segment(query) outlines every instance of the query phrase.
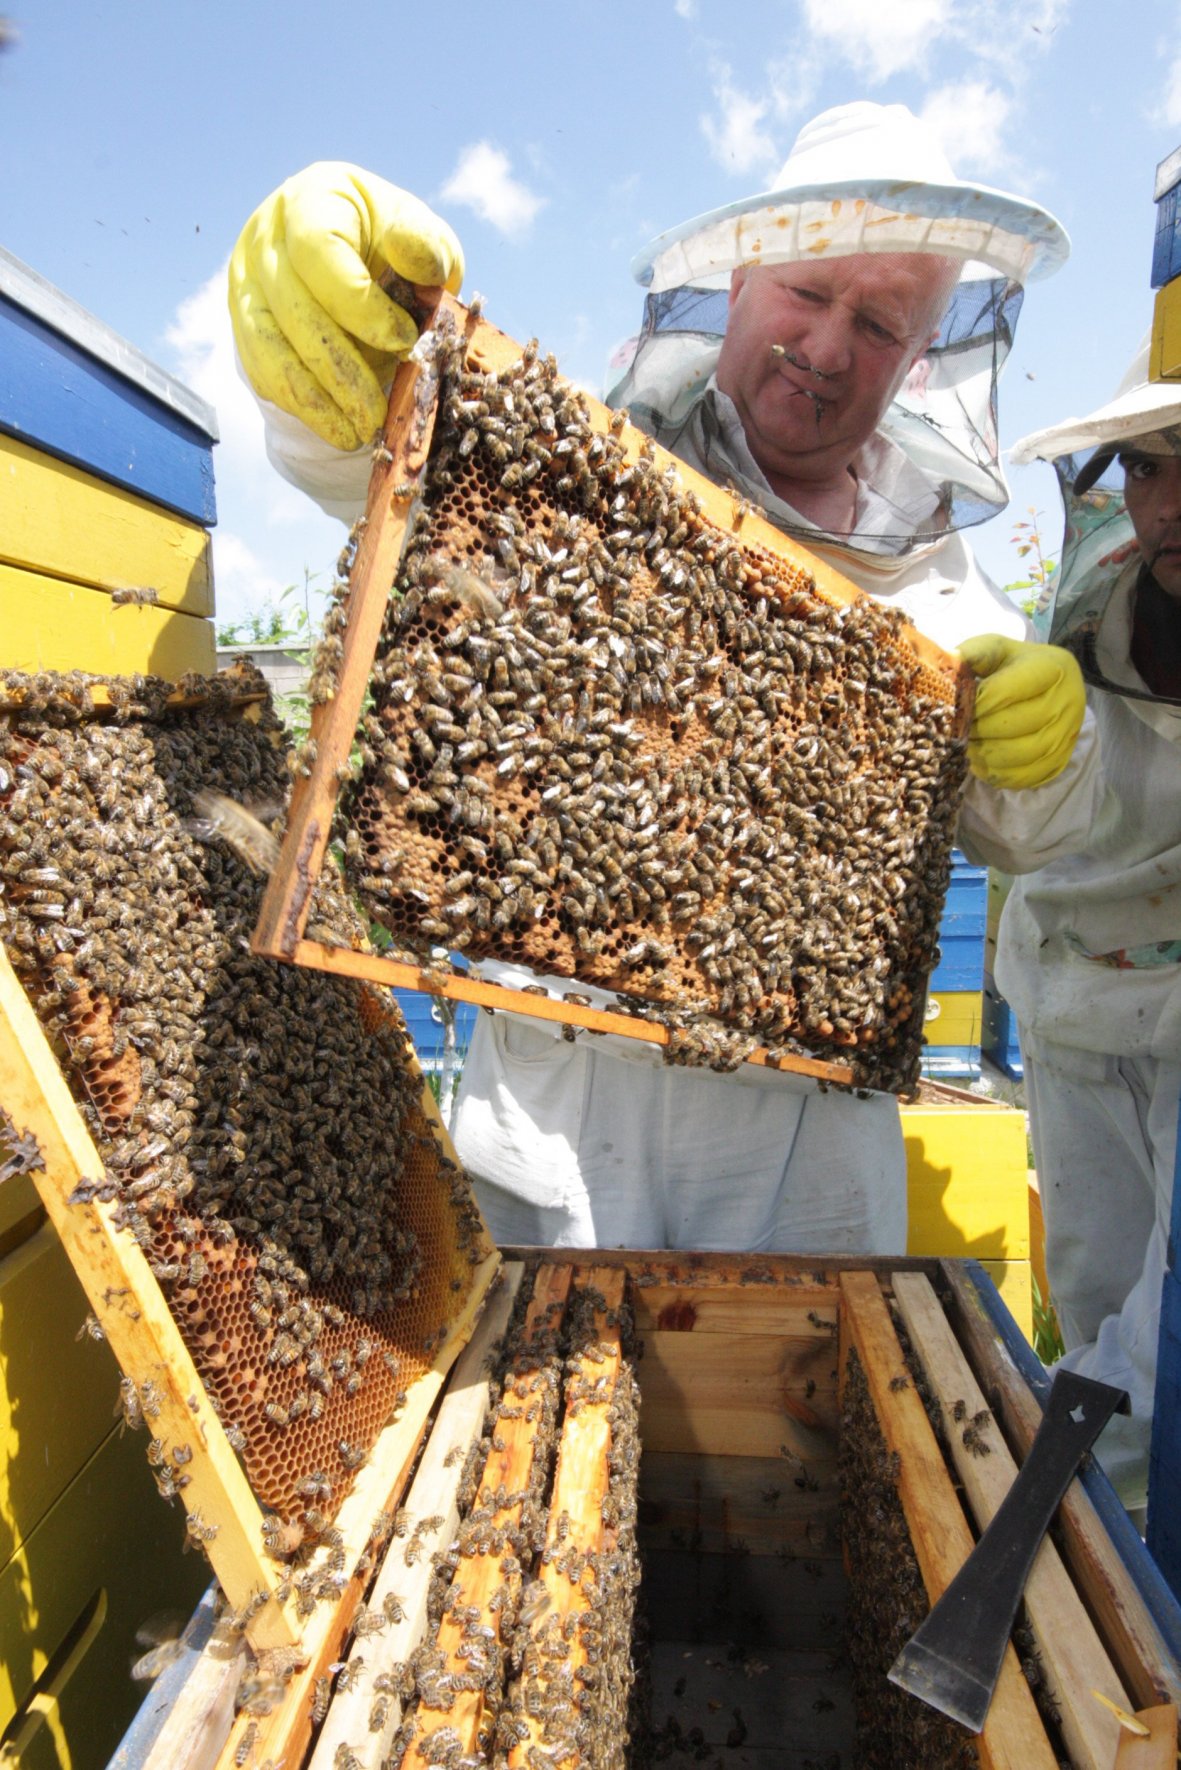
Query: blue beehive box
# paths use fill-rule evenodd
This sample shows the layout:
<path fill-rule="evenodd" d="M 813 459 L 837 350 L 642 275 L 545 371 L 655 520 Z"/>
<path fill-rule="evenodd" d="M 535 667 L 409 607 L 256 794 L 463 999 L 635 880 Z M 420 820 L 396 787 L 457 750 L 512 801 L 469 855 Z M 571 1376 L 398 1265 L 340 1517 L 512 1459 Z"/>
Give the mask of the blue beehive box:
<path fill-rule="evenodd" d="M 931 976 L 929 988 L 934 993 L 977 991 L 983 989 L 986 926 L 987 922 L 987 868 L 971 865 L 959 850 L 953 850 L 952 875 L 941 920 L 939 937 L 940 959 Z"/>
<path fill-rule="evenodd" d="M 474 1004 L 463 1002 L 444 1002 L 436 996 L 416 990 L 395 989 L 394 993 L 412 1039 L 421 1065 L 428 1074 L 435 1073 L 442 1067 L 446 1045 L 446 1013 L 448 1007 L 454 1010 L 455 1049 L 461 1059 L 471 1039 L 478 1010 Z"/>
<path fill-rule="evenodd" d="M 1151 278 L 1151 288 L 1162 288 L 1181 272 L 1181 150 L 1177 150 L 1160 163 L 1157 169 L 1154 190 L 1156 218 Z"/>
<path fill-rule="evenodd" d="M 986 975 L 984 989 L 983 1032 L 983 1052 L 994 1065 L 1012 1080 L 1021 1080 L 1023 1076 L 1023 1062 L 1020 1049 L 1016 1019 L 1010 1006 L 997 988 L 991 975 Z"/>
<path fill-rule="evenodd" d="M 941 1078 L 973 1078 L 980 1074 L 988 884 L 987 869 L 973 865 L 956 849 L 952 858 L 952 873 L 939 932 L 940 959 L 929 980 L 923 1070 L 927 1076 Z"/>

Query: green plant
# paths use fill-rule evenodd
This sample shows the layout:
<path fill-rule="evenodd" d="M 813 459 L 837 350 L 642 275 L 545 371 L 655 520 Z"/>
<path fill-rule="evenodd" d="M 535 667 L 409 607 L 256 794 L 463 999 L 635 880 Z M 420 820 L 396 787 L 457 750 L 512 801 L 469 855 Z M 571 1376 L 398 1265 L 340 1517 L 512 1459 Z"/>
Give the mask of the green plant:
<path fill-rule="evenodd" d="M 1048 1297 L 1043 1297 L 1035 1277 L 1031 1279 L 1032 1287 L 1033 1343 L 1035 1352 L 1044 1365 L 1050 1365 L 1063 1355 L 1065 1348 L 1052 1300 Z"/>
<path fill-rule="evenodd" d="M 1006 594 L 1013 598 L 1030 618 L 1035 618 L 1049 606 L 1053 596 L 1055 575 L 1059 562 L 1046 554 L 1038 524 L 1044 513 L 1031 506 L 1027 506 L 1027 518 L 1015 521 L 1011 538 L 1019 559 L 1029 562 L 1024 567 L 1027 576 L 1004 585 Z"/>
<path fill-rule="evenodd" d="M 221 647 L 283 645 L 305 668 L 309 670 L 314 635 L 311 607 L 313 575 L 305 571 L 303 585 L 290 585 L 281 592 L 277 602 L 269 602 L 236 622 L 220 625 L 216 631 L 217 644 Z M 297 740 L 302 741 L 307 737 L 310 723 L 310 701 L 305 689 L 275 697 L 276 710 Z"/>

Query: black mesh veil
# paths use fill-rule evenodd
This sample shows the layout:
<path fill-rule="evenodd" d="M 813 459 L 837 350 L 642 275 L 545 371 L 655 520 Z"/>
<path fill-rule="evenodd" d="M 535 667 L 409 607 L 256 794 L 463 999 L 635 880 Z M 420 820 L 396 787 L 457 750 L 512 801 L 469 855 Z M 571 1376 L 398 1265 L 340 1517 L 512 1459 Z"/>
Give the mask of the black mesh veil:
<path fill-rule="evenodd" d="M 1011 345 L 1024 294 L 1021 285 L 1003 277 L 983 275 L 979 264 L 970 267 L 955 289 L 935 341 L 910 374 L 882 422 L 878 433 L 894 443 L 925 483 L 927 511 L 921 522 L 900 519 L 894 532 L 878 532 L 866 550 L 900 555 L 945 533 L 979 524 L 997 513 L 1008 502 L 1008 491 L 998 459 L 997 382 Z M 675 453 L 698 408 L 717 361 L 728 313 L 728 275 L 647 295 L 640 333 L 614 359 L 608 404 L 628 408 L 633 421 Z M 782 506 L 767 513 L 783 527 L 793 528 Z M 798 532 L 807 537 L 809 525 L 802 523 Z M 861 536 L 834 537 L 858 543 Z"/>
<path fill-rule="evenodd" d="M 1065 520 L 1062 559 L 1050 601 L 1033 616 L 1037 636 L 1069 649 L 1077 658 L 1087 684 L 1132 700 L 1181 706 L 1181 699 L 1149 691 L 1140 680 L 1122 680 L 1114 672 L 1111 649 L 1101 643 L 1100 634 L 1113 597 L 1131 594 L 1145 568 L 1123 498 L 1123 470 L 1112 446 L 1059 457 L 1053 462 L 1063 500 Z M 1076 490 L 1080 474 L 1086 489 Z"/>

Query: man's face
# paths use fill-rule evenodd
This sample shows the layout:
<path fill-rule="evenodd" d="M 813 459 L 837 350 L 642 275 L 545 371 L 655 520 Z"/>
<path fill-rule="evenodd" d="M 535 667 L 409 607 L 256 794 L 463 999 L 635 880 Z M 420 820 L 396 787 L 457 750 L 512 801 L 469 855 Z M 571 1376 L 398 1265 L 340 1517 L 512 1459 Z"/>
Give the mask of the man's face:
<path fill-rule="evenodd" d="M 732 277 L 728 324 L 716 370 L 717 383 L 737 406 L 753 456 L 770 479 L 822 482 L 847 472 L 860 447 L 871 437 L 906 375 L 934 336 L 956 274 L 947 261 L 922 254 L 864 254 L 785 265 L 742 267 Z"/>
<path fill-rule="evenodd" d="M 1158 584 L 1171 597 L 1181 600 L 1181 456 L 1151 455 L 1130 447 L 1120 449 L 1119 458 L 1125 470 L 1125 502 L 1143 556 Z"/>

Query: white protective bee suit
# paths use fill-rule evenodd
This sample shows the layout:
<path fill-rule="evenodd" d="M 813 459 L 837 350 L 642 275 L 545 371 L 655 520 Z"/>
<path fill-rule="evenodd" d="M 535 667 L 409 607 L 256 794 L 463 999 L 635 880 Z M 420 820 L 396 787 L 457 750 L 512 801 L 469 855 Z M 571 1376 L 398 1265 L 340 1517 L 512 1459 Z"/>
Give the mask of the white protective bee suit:
<path fill-rule="evenodd" d="M 1024 636 L 1024 617 L 980 572 L 953 521 L 978 519 L 1007 500 L 996 462 L 992 402 L 996 371 L 1009 345 L 1014 293 L 1025 278 L 1055 269 L 1067 249 L 1059 225 L 1035 206 L 956 180 L 937 143 L 902 106 L 854 105 L 824 115 L 802 132 L 775 191 L 701 219 L 657 241 L 639 270 L 650 289 L 645 329 L 610 400 L 688 463 L 738 490 L 875 597 L 890 603 L 945 648 L 985 631 Z M 492 1233 L 502 1243 L 898 1254 L 906 1245 L 906 1163 L 896 1101 L 822 1092 L 810 1081 L 748 1065 L 729 1075 L 668 1065 L 649 1044 L 581 1032 L 571 1041 L 550 1024 L 501 1013 L 479 1015 L 451 1129 Z M 855 533 L 840 540 L 824 536 L 776 497 L 749 452 L 736 408 L 712 382 L 730 270 L 753 255 L 765 262 L 790 260 L 815 247 L 813 215 L 823 214 L 833 252 L 930 250 L 965 262 L 952 349 L 896 408 L 854 462 L 859 488 Z M 360 513 L 370 457 L 335 455 L 295 420 L 266 405 L 270 456 L 281 472 L 347 521 Z M 989 791 L 973 783 L 965 812 L 965 837 L 979 824 L 1050 852 L 1057 838 L 1058 795 Z M 1091 770 L 1092 735 L 1085 731 L 1068 772 L 1084 782 Z M 532 981 L 521 968 L 481 963 L 484 976 L 513 984 Z M 753 243 L 769 218 L 784 220 L 773 252 Z M 906 183 L 907 214 L 893 208 L 899 179 Z"/>
<path fill-rule="evenodd" d="M 1134 599 L 1143 568 L 1125 513 L 1115 471 L 1110 489 L 1103 479 L 1068 498 L 1068 544 L 1049 637 L 1077 651 L 1088 679 L 1088 703 L 1099 733 L 1101 797 L 1084 839 L 1074 851 L 1033 872 L 1038 859 L 1019 841 L 989 850 L 995 865 L 1020 874 L 1006 905 L 998 941 L 996 980 L 1018 1016 L 1035 1157 L 1045 1217 L 1048 1278 L 1067 1350 L 1062 1365 L 1130 1391 L 1133 1416 L 1112 1421 L 1101 1443 L 1101 1460 L 1128 1507 L 1145 1503 L 1162 1281 L 1166 1259 L 1181 1090 L 1181 708 L 1153 697 L 1130 660 Z M 1054 458 L 1134 440 L 1149 453 L 1181 453 L 1181 394 L 1177 387 L 1148 382 L 1145 346 L 1110 405 L 1020 442 L 1014 459 Z M 1076 476 L 1071 462 L 1059 470 L 1066 488 Z"/>

